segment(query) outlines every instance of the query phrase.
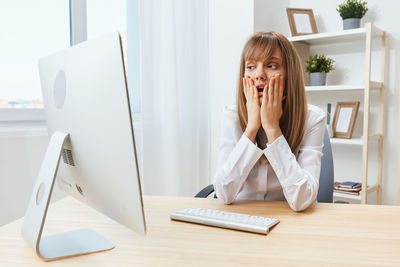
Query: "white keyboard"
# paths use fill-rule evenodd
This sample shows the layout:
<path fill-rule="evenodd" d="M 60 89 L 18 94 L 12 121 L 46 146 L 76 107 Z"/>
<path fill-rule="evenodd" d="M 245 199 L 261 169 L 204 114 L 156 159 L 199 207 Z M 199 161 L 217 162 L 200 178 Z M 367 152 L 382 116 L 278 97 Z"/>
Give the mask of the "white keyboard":
<path fill-rule="evenodd" d="M 183 210 L 172 213 L 170 216 L 171 219 L 196 223 L 219 227 L 245 231 L 266 234 L 268 233 L 270 228 L 280 222 L 279 220 L 274 218 L 261 217 L 244 214 L 221 211 L 217 210 L 197 208 L 188 208 Z"/>

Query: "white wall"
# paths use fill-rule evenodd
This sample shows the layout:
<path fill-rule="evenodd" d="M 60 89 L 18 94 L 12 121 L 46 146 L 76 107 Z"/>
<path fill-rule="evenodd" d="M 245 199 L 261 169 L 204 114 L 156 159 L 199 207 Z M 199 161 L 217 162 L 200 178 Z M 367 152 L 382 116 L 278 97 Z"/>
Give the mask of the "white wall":
<path fill-rule="evenodd" d="M 290 29 L 286 19 L 286 9 L 289 5 L 290 1 L 288 0 L 273 1 L 269 0 L 254 0 L 254 28 L 255 32 L 264 31 L 277 31 L 287 36 L 290 34 Z"/>
<path fill-rule="evenodd" d="M 395 19 L 400 8 L 400 2 L 393 0 L 388 1 L 368 0 L 369 10 L 361 22 L 361 28 L 365 22 L 370 22 L 388 32 L 387 45 L 387 57 L 385 85 L 385 101 L 386 105 L 385 116 L 384 156 L 383 183 L 383 204 L 398 204 L 399 174 L 398 160 L 399 156 L 399 110 L 400 98 L 399 94 L 400 70 L 398 65 L 400 61 L 400 49 L 400 30 Z M 336 9 L 342 0 L 323 1 L 315 0 L 292 0 L 283 2 L 268 0 L 255 0 L 255 30 L 273 30 L 281 32 L 290 37 L 290 30 L 286 13 L 286 7 L 297 8 L 312 8 L 319 32 L 330 32 L 342 30 L 342 21 Z M 336 70 L 328 75 L 327 84 L 364 84 L 364 68 L 365 56 L 363 52 L 365 45 L 364 41 L 339 45 L 319 46 L 312 47 L 311 53 L 324 53 L 336 60 Z M 334 145 L 333 149 L 335 164 L 335 175 L 337 180 L 354 179 L 361 176 L 361 147 L 354 147 Z M 329 93 L 323 94 L 309 93 L 309 102 L 325 108 L 327 102 L 335 103 L 339 101 L 355 101 L 360 100 L 363 106 L 363 99 L 361 93 Z M 372 80 L 380 80 L 380 59 L 379 42 L 373 41 Z M 377 166 L 376 161 L 376 144 L 371 141 L 371 160 L 369 165 L 370 173 L 369 179 L 372 183 L 376 181 Z M 354 136 L 361 136 L 362 130 L 363 109 L 361 106 L 357 120 Z M 375 117 L 377 109 L 373 107 L 370 131 L 373 132 L 377 130 Z M 371 105 L 376 107 L 378 94 L 372 94 Z M 267 19 L 265 14 L 270 14 L 271 21 Z"/>
<path fill-rule="evenodd" d="M 11 221 L 23 216 L 31 195 L 37 174 L 47 146 L 48 140 L 47 134 L 45 128 L 32 131 L 19 131 L 9 130 L 5 132 L 0 132 L 0 171 L 1 175 L 0 184 L 0 194 L 1 198 L 0 205 L 0 226 Z"/>
<path fill-rule="evenodd" d="M 212 182 L 215 171 L 218 152 L 219 138 L 220 134 L 219 129 L 221 118 L 222 108 L 227 105 L 235 104 L 236 99 L 237 73 L 238 75 L 241 52 L 245 43 L 253 32 L 254 28 L 254 0 L 211 0 L 209 4 L 209 72 L 211 104 L 211 152 L 210 163 L 211 169 L 210 182 Z"/>

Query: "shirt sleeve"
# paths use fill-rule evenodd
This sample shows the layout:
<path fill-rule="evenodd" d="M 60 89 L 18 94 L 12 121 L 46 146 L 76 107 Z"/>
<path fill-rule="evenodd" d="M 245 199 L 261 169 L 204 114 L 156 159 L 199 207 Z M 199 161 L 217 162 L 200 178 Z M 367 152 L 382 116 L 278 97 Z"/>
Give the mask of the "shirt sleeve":
<path fill-rule="evenodd" d="M 251 170 L 260 157 L 263 155 L 263 151 L 259 148 L 244 134 L 242 134 L 238 141 L 235 135 L 239 130 L 235 129 L 237 122 L 231 118 L 224 116 L 221 128 L 221 134 L 219 147 L 218 160 L 216 171 L 214 178 L 214 187 L 217 197 L 222 200 L 225 204 L 229 204 L 233 202 L 241 190 Z"/>
<path fill-rule="evenodd" d="M 286 199 L 291 208 L 296 211 L 300 211 L 304 210 L 312 204 L 316 199 L 319 186 L 319 177 L 320 173 L 323 142 L 325 127 L 325 114 L 322 114 L 313 121 L 311 126 L 306 131 L 301 145 L 297 157 L 292 153 L 291 149 L 283 135 L 276 139 L 272 144 L 268 144 L 266 149 L 263 151 L 270 163 L 282 187 Z"/>

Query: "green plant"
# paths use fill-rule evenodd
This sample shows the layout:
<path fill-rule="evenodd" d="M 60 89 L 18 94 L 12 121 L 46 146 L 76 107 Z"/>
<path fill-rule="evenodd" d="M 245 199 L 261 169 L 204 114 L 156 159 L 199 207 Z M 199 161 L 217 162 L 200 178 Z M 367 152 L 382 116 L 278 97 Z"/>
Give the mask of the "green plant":
<path fill-rule="evenodd" d="M 333 67 L 334 60 L 325 56 L 324 54 L 319 55 L 315 53 L 312 57 L 311 55 L 308 61 L 307 60 L 306 71 L 310 73 L 319 72 L 327 73 L 333 70 L 334 70 L 334 65 Z"/>
<path fill-rule="evenodd" d="M 337 10 L 342 18 L 342 19 L 353 18 L 360 18 L 360 19 L 365 15 L 368 10 L 366 1 L 358 0 L 345 0 L 343 3 L 338 6 Z"/>

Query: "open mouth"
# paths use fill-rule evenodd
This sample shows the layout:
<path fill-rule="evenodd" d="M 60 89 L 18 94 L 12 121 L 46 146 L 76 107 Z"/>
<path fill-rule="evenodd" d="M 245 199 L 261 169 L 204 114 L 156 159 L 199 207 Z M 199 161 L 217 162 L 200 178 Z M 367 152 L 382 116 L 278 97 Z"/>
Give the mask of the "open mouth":
<path fill-rule="evenodd" d="M 257 87 L 258 92 L 263 92 L 264 88 L 265 87 Z"/>

